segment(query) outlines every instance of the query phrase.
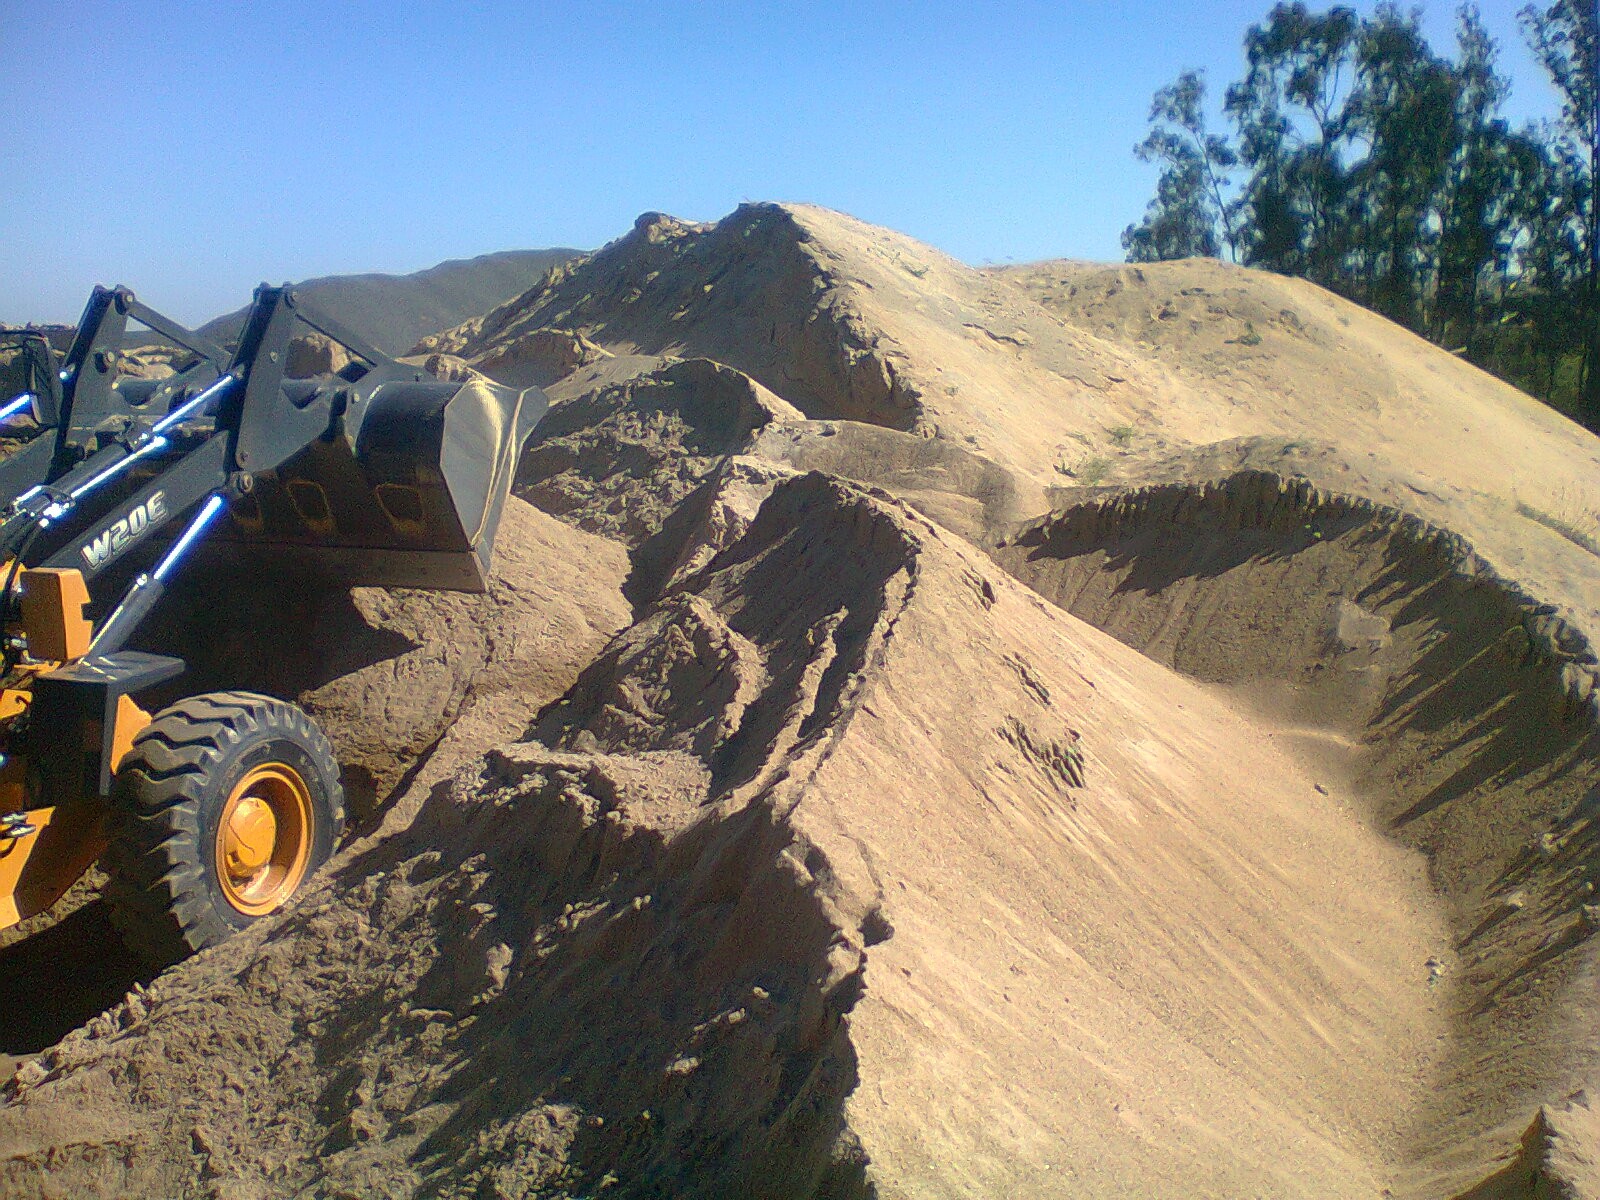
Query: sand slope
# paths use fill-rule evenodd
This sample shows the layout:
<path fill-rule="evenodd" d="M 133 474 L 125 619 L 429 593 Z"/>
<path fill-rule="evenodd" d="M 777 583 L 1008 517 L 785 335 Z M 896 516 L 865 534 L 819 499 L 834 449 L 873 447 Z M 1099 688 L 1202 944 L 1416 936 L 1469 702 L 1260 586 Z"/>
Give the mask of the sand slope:
<path fill-rule="evenodd" d="M 814 207 L 753 205 L 703 227 L 656 215 L 516 300 L 417 347 L 446 367 L 547 383 L 557 403 L 526 451 L 506 529 L 488 599 L 361 593 L 305 613 L 314 663 L 260 663 L 223 652 L 206 669 L 306 697 L 372 795 L 373 827 L 290 912 L 174 970 L 17 1071 L 0 1103 L 0 1188 L 5 1194 L 569 1196 L 1594 1196 L 1600 840 L 1595 631 L 1600 561 L 1553 518 L 1590 505 L 1600 442 L 1435 349 L 1308 286 L 1201 262 L 1141 272 L 1063 264 L 979 273 L 893 233 Z M 1537 482 L 1506 469 L 1525 450 Z"/>
<path fill-rule="evenodd" d="M 46 1058 L 6 1144 L 8 1191 L 39 1175 L 38 1139 L 88 1099 L 132 1140 L 123 1186 L 155 1190 L 192 1185 L 206 1166 L 193 1152 L 196 1123 L 232 1172 L 281 1186 L 472 1188 L 503 1165 L 484 1149 L 535 1125 L 552 1133 L 540 1170 L 592 1185 L 596 1162 L 633 1180 L 713 1196 L 778 1153 L 798 1156 L 828 1177 L 864 1154 L 881 1194 L 1171 1193 L 1186 1182 L 1212 1194 L 1375 1195 L 1439 1020 L 1423 964 L 1444 942 L 1424 908 L 1419 866 L 1313 788 L 1313 779 L 1206 692 L 1043 604 L 922 519 L 812 474 L 780 487 L 744 536 L 607 650 L 534 732 L 556 751 L 509 748 L 432 794 L 408 834 L 351 862 L 268 941 L 252 936 L 165 977 L 149 993 Z M 99 1139 L 54 1154 L 51 1178 L 106 1186 Z M 240 1077 L 234 1065 L 241 1035 L 273 1069 Z M 479 1096 L 488 1058 L 519 1065 L 515 1076 Z M 717 1115 L 715 1096 L 730 1089 L 751 1112 Z M 320 1117 L 336 1095 L 351 1109 L 331 1131 Z M 138 1096 L 173 1097 L 155 1113 Z"/>

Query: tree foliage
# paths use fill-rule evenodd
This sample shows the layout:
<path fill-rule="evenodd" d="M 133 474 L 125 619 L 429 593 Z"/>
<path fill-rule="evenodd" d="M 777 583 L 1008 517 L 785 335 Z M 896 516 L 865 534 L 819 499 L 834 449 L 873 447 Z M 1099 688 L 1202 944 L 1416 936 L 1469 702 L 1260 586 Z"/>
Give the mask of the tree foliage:
<path fill-rule="evenodd" d="M 1219 245 L 1217 230 L 1221 228 L 1222 242 L 1232 248 L 1231 217 L 1223 194 L 1228 171 L 1236 165 L 1236 157 L 1225 138 L 1207 133 L 1203 111 L 1204 83 L 1199 71 L 1183 72 L 1174 84 L 1155 93 L 1149 119 L 1153 130 L 1134 152 L 1142 161 L 1163 163 L 1155 197 L 1141 223 L 1124 231 L 1122 241 L 1131 261 L 1156 261 L 1173 258 L 1217 255 Z"/>
<path fill-rule="evenodd" d="M 1221 96 L 1231 137 L 1207 130 L 1205 80 L 1192 70 L 1156 94 L 1150 113 L 1151 133 L 1134 152 L 1163 168 L 1144 220 L 1122 235 L 1131 261 L 1225 253 L 1246 265 L 1302 276 L 1366 305 L 1555 403 L 1600 431 L 1600 0 L 1563 0 L 1525 8 L 1520 15 L 1527 40 L 1563 99 L 1559 117 L 1515 130 L 1498 114 L 1509 88 L 1497 65 L 1498 50 L 1473 4 L 1458 9 L 1454 54 L 1439 55 L 1423 35 L 1420 11 L 1385 2 L 1365 17 L 1345 5 L 1318 11 L 1297 0 L 1277 4 L 1244 34 L 1246 73 Z"/>
<path fill-rule="evenodd" d="M 1563 98 L 1561 118 L 1547 130 L 1546 149 L 1552 168 L 1550 175 L 1554 243 L 1550 247 L 1554 277 L 1572 281 L 1573 312 L 1584 327 L 1579 334 L 1583 348 L 1575 382 L 1579 415 L 1591 428 L 1600 429 L 1600 0 L 1558 0 L 1544 9 L 1530 4 L 1519 13 L 1531 45 Z"/>

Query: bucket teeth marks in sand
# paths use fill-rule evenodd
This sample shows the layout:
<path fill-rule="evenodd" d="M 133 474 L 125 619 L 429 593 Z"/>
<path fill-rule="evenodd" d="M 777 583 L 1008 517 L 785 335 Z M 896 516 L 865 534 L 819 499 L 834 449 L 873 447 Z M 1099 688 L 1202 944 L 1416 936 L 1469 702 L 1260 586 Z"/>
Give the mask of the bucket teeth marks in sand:
<path fill-rule="evenodd" d="M 779 483 L 743 536 L 690 581 L 619 638 L 588 668 L 566 698 L 540 716 L 530 735 L 565 749 L 678 750 L 698 756 L 713 773 L 715 795 L 748 786 L 759 788 L 782 776 L 813 739 L 836 725 L 868 663 L 886 639 L 911 590 L 916 543 L 879 501 L 850 485 L 815 474 Z"/>
<path fill-rule="evenodd" d="M 838 725 L 849 708 L 857 683 L 891 636 L 897 616 L 909 602 L 915 584 L 917 544 L 897 514 L 857 487 L 814 473 L 777 486 L 742 539 L 714 563 L 697 582 L 701 592 L 735 628 L 759 647 L 768 677 L 760 702 L 751 705 L 737 735 L 722 748 L 714 767 L 722 787 L 733 788 L 775 776 L 816 736 Z"/>
<path fill-rule="evenodd" d="M 1081 788 L 1085 786 L 1084 756 L 1080 747 L 1080 734 L 1068 728 L 1063 739 L 1056 739 L 1035 730 L 1015 716 L 1009 716 L 996 731 L 999 737 L 1018 751 L 1044 775 L 1055 791 L 1064 788 Z"/>
<path fill-rule="evenodd" d="M 996 594 L 992 583 L 982 575 L 972 570 L 963 570 L 962 575 L 963 582 L 972 590 L 980 606 L 986 611 L 992 608 L 996 601 Z"/>
<path fill-rule="evenodd" d="M 741 372 L 703 359 L 671 363 L 645 376 L 573 398 L 558 406 L 541 426 L 525 454 L 517 475 L 517 494 L 580 529 L 624 542 L 634 563 L 626 593 L 641 608 L 656 597 L 677 569 L 732 460 L 768 425 L 799 420 L 802 414 Z M 750 466 L 776 479 L 783 469 L 751 462 Z"/>
<path fill-rule="evenodd" d="M 709 602 L 695 594 L 673 596 L 651 615 L 622 634 L 581 676 L 565 698 L 542 713 L 529 733 L 550 744 L 568 748 L 586 748 L 598 739 L 620 751 L 680 750 L 708 759 L 713 748 L 728 738 L 767 678 L 761 650 L 730 627 Z"/>
<path fill-rule="evenodd" d="M 1026 660 L 1021 655 L 1009 654 L 1003 658 L 1004 663 L 1014 671 L 1027 693 L 1044 708 L 1048 709 L 1052 707 L 1052 697 L 1049 687 Z"/>

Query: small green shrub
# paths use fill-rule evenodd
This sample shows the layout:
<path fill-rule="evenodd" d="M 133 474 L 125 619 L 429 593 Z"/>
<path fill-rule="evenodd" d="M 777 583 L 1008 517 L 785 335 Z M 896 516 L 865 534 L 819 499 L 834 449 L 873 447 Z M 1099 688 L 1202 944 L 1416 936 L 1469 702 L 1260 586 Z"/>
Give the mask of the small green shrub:
<path fill-rule="evenodd" d="M 1129 423 L 1115 427 L 1107 428 L 1106 433 L 1114 445 L 1120 448 L 1125 448 L 1131 443 L 1136 433 L 1135 427 Z"/>
<path fill-rule="evenodd" d="M 1084 486 L 1092 486 L 1102 481 L 1108 473 L 1112 465 L 1110 460 L 1103 456 L 1092 456 L 1081 461 L 1072 472 L 1075 479 Z"/>

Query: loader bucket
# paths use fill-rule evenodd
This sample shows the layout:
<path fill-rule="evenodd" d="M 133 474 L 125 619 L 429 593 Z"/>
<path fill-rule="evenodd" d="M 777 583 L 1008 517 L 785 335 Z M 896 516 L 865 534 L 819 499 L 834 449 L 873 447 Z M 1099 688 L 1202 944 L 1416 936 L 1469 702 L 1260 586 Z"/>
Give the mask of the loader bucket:
<path fill-rule="evenodd" d="M 350 405 L 334 435 L 314 441 L 274 470 L 254 475 L 252 489 L 231 503 L 232 525 L 218 540 L 267 547 L 325 579 L 347 586 L 417 587 L 480 592 L 486 590 L 493 543 L 521 447 L 548 405 L 538 388 L 521 391 L 482 381 L 447 383 L 425 378 L 384 382 L 365 401 Z M 338 386 L 339 377 L 286 381 L 285 389 Z"/>

